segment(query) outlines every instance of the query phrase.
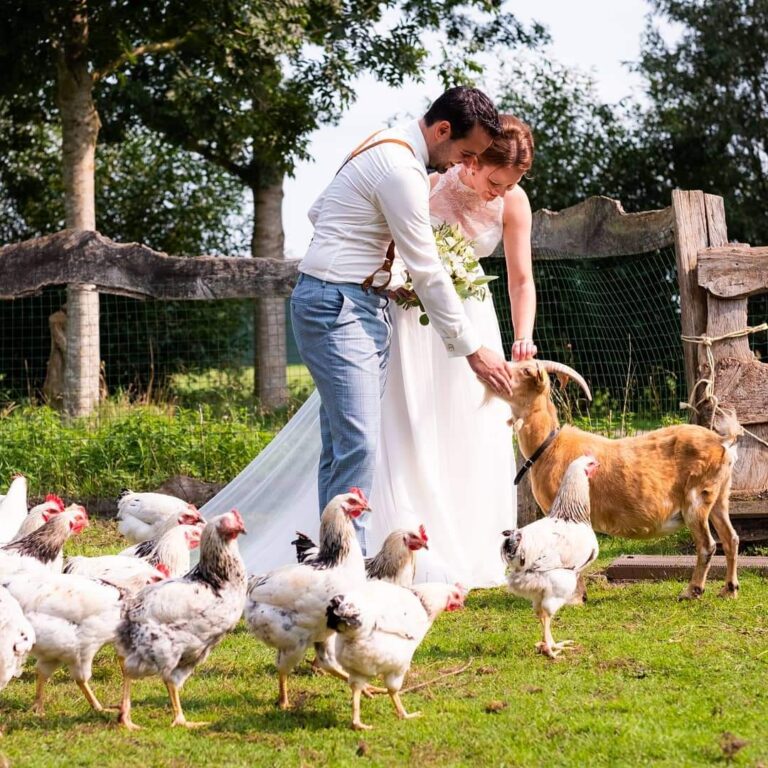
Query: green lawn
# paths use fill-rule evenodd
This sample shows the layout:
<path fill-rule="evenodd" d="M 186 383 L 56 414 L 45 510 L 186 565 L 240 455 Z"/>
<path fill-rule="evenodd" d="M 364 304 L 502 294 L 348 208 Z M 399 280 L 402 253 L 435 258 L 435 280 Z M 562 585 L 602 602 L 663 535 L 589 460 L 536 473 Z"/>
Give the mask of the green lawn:
<path fill-rule="evenodd" d="M 0 693 L 0 719 L 6 735 L 0 742 L 0 765 L 25 766 L 263 766 L 383 765 L 454 766 L 690 766 L 727 764 L 721 744 L 728 733 L 748 742 L 732 761 L 736 766 L 768 765 L 768 692 L 765 685 L 768 660 L 768 586 L 757 576 L 743 573 L 741 597 L 736 601 L 719 600 L 714 582 L 699 602 L 676 602 L 683 583 L 611 585 L 599 573 L 612 557 L 627 551 L 674 551 L 680 540 L 669 539 L 652 547 L 603 538 L 601 556 L 589 582 L 589 603 L 583 608 L 563 608 L 553 625 L 556 639 L 571 638 L 579 644 L 573 653 L 554 662 L 534 653 L 539 628 L 527 604 L 498 589 L 473 591 L 464 611 L 441 617 L 417 653 L 408 683 L 424 682 L 471 661 L 468 670 L 403 697 L 407 708 L 422 710 L 423 718 L 399 723 L 386 696 L 363 704 L 363 719 L 376 727 L 363 735 L 348 730 L 350 703 L 347 688 L 337 680 L 312 676 L 306 663 L 291 680 L 295 710 L 284 714 L 275 708 L 277 689 L 272 652 L 248 635 L 242 625 L 218 647 L 185 687 L 181 697 L 189 718 L 212 721 L 205 731 L 187 732 L 168 728 L 171 718 L 164 686 L 156 678 L 138 682 L 134 689 L 134 720 L 145 729 L 133 734 L 117 728 L 112 715 L 92 714 L 74 684 L 59 672 L 50 686 L 47 714 L 41 719 L 29 713 L 35 685 L 30 670 Z M 119 701 L 119 677 L 113 652 L 107 648 L 97 658 L 93 687 L 108 705 Z M 71 551 L 103 551 L 114 547 L 113 523 L 96 522 Z"/>

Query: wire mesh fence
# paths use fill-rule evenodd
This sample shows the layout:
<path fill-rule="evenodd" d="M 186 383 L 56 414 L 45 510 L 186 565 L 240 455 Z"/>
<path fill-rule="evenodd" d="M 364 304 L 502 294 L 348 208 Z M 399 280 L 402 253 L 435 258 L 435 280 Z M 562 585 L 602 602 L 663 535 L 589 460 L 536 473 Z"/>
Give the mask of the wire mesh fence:
<path fill-rule="evenodd" d="M 685 418 L 677 404 L 686 397 L 680 329 L 680 301 L 672 248 L 629 257 L 575 259 L 551 252 L 538 254 L 534 264 L 538 303 L 535 337 L 541 357 L 565 362 L 582 373 L 590 385 L 594 398 L 591 404 L 579 399 L 560 402 L 564 416 L 612 434 L 622 434 Z M 238 408 L 244 413 L 259 411 L 254 391 L 254 302 L 250 300 L 186 301 L 138 300 L 115 295 L 100 294 L 100 348 L 102 394 L 125 404 L 160 403 L 189 407 L 209 406 L 216 413 Z M 23 401 L 35 403 L 51 402 L 51 375 L 57 353 L 57 325 L 61 332 L 66 292 L 58 286 L 33 297 L 0 302 L 0 406 Z M 486 272 L 501 277 L 491 284 L 506 350 L 513 340 L 504 258 L 491 257 L 484 262 Z M 292 405 L 296 405 L 312 390 L 312 380 L 300 360 L 288 321 L 286 335 L 287 358 L 286 377 Z M 757 318 L 767 313 L 764 295 L 750 302 L 750 313 Z M 765 355 L 765 339 L 751 338 L 756 353 Z"/>
<path fill-rule="evenodd" d="M 652 252 L 630 256 L 575 259 L 552 251 L 538 253 L 533 265 L 538 305 L 534 336 L 541 358 L 563 362 L 580 372 L 590 386 L 593 396 L 591 405 L 582 398 L 574 399 L 571 391 L 558 393 L 561 414 L 564 418 L 615 436 L 653 428 L 687 418 L 679 407 L 679 401 L 687 399 L 681 337 L 680 301 L 674 249 L 666 248 Z M 485 271 L 502 277 L 491 283 L 505 347 L 509 348 L 513 335 L 506 289 L 506 272 L 503 258 L 494 258 L 485 262 Z"/>

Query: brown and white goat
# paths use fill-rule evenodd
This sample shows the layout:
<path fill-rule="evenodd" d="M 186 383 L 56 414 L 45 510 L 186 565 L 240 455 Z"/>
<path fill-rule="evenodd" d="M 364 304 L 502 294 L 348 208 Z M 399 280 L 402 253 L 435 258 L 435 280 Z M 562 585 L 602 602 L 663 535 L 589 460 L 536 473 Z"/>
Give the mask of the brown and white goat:
<path fill-rule="evenodd" d="M 697 598 L 702 594 L 715 546 L 709 527 L 711 521 L 721 541 L 727 564 L 726 581 L 720 596 L 736 597 L 738 593 L 737 561 L 739 539 L 731 524 L 728 510 L 732 471 L 736 456 L 735 433 L 723 436 L 701 426 L 677 425 L 656 430 L 640 436 L 612 439 L 563 425 L 530 469 L 533 494 L 542 510 L 549 511 L 566 470 L 573 460 L 585 454 L 594 455 L 601 467 L 590 488 L 591 517 L 594 530 L 616 536 L 645 539 L 667 535 L 687 524 L 696 546 L 697 559 L 690 582 L 680 598 Z M 512 379 L 512 394 L 503 398 L 509 403 L 522 455 L 529 459 L 559 425 L 556 409 L 551 401 L 549 372 L 576 380 L 591 399 L 587 385 L 577 372 L 559 362 L 529 360 L 508 364 Z"/>

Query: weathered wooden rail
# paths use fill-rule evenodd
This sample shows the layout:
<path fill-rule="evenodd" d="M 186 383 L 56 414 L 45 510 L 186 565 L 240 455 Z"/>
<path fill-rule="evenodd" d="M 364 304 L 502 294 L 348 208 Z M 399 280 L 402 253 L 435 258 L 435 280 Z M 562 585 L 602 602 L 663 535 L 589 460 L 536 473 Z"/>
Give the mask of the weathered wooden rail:
<path fill-rule="evenodd" d="M 97 232 L 64 230 L 45 237 L 0 247 L 0 298 L 8 299 L 36 294 L 47 286 L 69 284 L 93 284 L 98 291 L 138 298 L 199 300 L 276 297 L 289 297 L 297 274 L 297 262 L 284 260 L 202 256 L 191 258 L 169 256 L 136 243 L 123 244 L 115 242 Z"/>

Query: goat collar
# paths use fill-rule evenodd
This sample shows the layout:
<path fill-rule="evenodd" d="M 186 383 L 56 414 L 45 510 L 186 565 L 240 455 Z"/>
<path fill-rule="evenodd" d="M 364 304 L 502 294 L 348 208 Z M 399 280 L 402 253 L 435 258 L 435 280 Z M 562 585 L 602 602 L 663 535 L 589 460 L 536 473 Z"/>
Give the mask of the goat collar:
<path fill-rule="evenodd" d="M 560 428 L 554 428 L 531 456 L 525 462 L 517 473 L 514 480 L 514 485 L 517 486 L 526 473 L 541 456 L 558 434 Z"/>

